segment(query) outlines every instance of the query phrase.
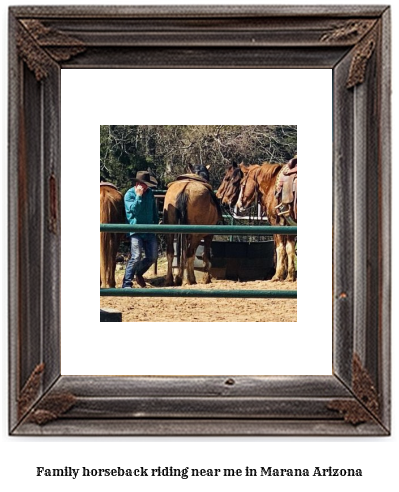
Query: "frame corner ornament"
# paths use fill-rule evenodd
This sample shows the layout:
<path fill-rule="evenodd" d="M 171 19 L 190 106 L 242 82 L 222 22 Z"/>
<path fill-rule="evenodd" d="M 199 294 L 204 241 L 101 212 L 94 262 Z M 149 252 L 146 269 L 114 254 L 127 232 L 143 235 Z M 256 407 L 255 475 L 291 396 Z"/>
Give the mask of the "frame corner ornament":
<path fill-rule="evenodd" d="M 346 42 L 357 42 L 368 32 L 373 28 L 376 22 L 374 19 L 353 19 L 344 23 L 335 27 L 321 36 L 320 40 L 327 43 Z"/>
<path fill-rule="evenodd" d="M 53 62 L 57 62 L 66 61 L 75 56 L 85 51 L 86 49 L 82 41 L 71 36 L 58 31 L 54 29 L 45 27 L 41 22 L 35 19 L 26 19 L 20 21 L 17 37 L 17 45 L 19 56 L 27 65 L 30 70 L 34 72 L 37 82 L 47 77 L 51 66 Z"/>
<path fill-rule="evenodd" d="M 45 367 L 44 363 L 40 363 L 35 367 L 27 381 L 22 389 L 18 398 L 18 414 L 20 418 L 27 413 L 37 398 L 40 390 L 44 373 Z"/>
<path fill-rule="evenodd" d="M 363 83 L 365 79 L 365 75 L 368 62 L 375 50 L 377 42 L 377 29 L 375 28 L 368 34 L 356 45 L 352 60 L 346 85 L 348 89 L 352 88 Z"/>
<path fill-rule="evenodd" d="M 342 414 L 345 421 L 354 425 L 362 424 L 363 423 L 373 421 L 374 417 L 378 419 L 380 412 L 380 405 L 378 392 L 367 370 L 363 367 L 359 356 L 355 352 L 352 362 L 352 388 L 357 400 L 352 400 L 332 401 L 328 406 L 329 409 L 337 411 Z"/>
<path fill-rule="evenodd" d="M 64 392 L 62 393 L 57 393 L 46 395 L 30 413 L 28 416 L 27 421 L 38 425 L 44 425 L 52 421 L 56 420 L 70 410 L 75 405 L 77 400 L 76 396 L 71 393 Z"/>

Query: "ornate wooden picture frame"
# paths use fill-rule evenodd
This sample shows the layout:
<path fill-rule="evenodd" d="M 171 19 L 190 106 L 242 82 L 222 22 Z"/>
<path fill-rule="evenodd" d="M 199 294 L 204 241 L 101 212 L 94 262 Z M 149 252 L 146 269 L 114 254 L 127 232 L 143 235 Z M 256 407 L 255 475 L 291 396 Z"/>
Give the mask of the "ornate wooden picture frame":
<path fill-rule="evenodd" d="M 11 7 L 9 11 L 9 211 L 9 432 L 13 435 L 341 435 L 349 436 L 390 435 L 390 10 L 388 6 L 280 6 L 182 7 L 85 7 Z M 60 374 L 60 143 L 60 69 L 101 68 L 138 68 L 324 68 L 332 70 L 334 82 L 333 215 L 333 339 L 332 372 L 330 376 L 282 376 L 136 377 L 65 376 Z"/>

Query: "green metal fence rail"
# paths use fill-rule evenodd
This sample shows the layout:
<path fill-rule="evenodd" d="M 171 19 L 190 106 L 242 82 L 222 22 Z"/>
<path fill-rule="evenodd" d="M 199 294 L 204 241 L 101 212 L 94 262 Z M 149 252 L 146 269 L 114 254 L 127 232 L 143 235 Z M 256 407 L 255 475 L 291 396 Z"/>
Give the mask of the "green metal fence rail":
<path fill-rule="evenodd" d="M 166 225 L 164 224 L 154 225 L 106 224 L 100 224 L 100 232 L 126 233 L 131 232 L 143 233 L 170 234 L 174 233 L 191 234 L 202 234 L 206 233 L 216 235 L 272 235 L 276 234 L 293 235 L 297 235 L 297 227 L 291 226 L 246 226 L 202 225 Z M 207 290 L 172 288 L 161 288 L 133 289 L 110 288 L 106 289 L 100 289 L 100 296 L 127 297 L 186 297 L 209 298 L 288 298 L 290 299 L 297 298 L 297 290 L 286 290 L 282 291 L 274 290 L 265 290 L 261 291 L 251 290 L 217 290 L 211 289 Z"/>
<path fill-rule="evenodd" d="M 216 235 L 216 234 L 223 235 L 235 234 L 236 235 L 272 235 L 276 234 L 293 235 L 297 234 L 297 226 L 251 226 L 209 225 L 169 225 L 163 224 L 141 225 L 119 224 L 100 224 L 100 232 L 116 232 L 114 233 L 142 232 L 162 234 L 182 233 L 183 234 L 202 234 L 206 233 Z"/>
<path fill-rule="evenodd" d="M 250 290 L 217 290 L 211 289 L 207 290 L 191 289 L 163 288 L 135 289 L 117 288 L 110 288 L 106 289 L 100 289 L 100 296 L 123 297 L 176 297 L 219 298 L 273 298 L 277 299 L 284 298 L 297 298 L 297 291 L 288 291 L 266 290 L 262 291 Z"/>

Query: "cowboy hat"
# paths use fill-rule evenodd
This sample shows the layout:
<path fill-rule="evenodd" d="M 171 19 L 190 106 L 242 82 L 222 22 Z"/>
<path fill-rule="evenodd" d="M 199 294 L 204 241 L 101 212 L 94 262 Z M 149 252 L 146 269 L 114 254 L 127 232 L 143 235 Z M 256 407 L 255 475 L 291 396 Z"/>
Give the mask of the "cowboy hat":
<path fill-rule="evenodd" d="M 157 185 L 156 179 L 150 175 L 148 171 L 138 171 L 135 178 L 132 178 L 132 183 L 141 182 L 147 185 L 147 186 L 151 188 L 155 188 Z"/>

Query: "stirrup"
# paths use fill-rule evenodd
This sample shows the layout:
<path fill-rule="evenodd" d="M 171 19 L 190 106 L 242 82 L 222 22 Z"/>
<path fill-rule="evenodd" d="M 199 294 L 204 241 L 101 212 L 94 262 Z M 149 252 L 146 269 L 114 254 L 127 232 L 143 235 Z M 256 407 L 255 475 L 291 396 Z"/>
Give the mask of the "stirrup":
<path fill-rule="evenodd" d="M 279 211 L 277 211 L 277 215 L 284 218 L 290 226 L 297 226 L 297 224 L 292 218 L 290 215 L 291 211 L 290 207 L 289 205 L 286 209 L 287 206 L 282 203 L 280 203 L 274 208 Z"/>

